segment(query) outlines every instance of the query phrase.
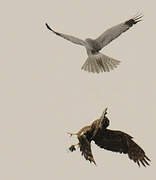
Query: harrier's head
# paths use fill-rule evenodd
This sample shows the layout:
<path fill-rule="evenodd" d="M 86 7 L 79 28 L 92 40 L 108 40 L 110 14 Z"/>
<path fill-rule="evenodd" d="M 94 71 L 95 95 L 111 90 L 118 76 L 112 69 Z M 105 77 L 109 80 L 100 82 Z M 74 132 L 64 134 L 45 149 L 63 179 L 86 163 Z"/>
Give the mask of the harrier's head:
<path fill-rule="evenodd" d="M 84 40 L 86 41 L 86 42 L 90 44 L 93 44 L 93 39 L 89 38 L 88 38 Z"/>
<path fill-rule="evenodd" d="M 90 48 L 89 49 L 91 50 L 92 54 L 94 54 L 98 53 L 99 50 L 101 50 L 101 47 L 98 41 L 96 40 L 90 39 L 92 38 L 87 38 L 85 41 L 87 42 Z"/>

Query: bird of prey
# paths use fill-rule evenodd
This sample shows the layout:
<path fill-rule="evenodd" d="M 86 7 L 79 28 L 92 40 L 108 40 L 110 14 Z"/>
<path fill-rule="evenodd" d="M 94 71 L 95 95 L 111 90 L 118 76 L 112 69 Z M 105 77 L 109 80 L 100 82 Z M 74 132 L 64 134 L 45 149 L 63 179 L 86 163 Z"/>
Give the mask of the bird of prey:
<path fill-rule="evenodd" d="M 101 49 L 107 45 L 113 40 L 119 36 L 130 28 L 135 24 L 141 21 L 142 15 L 137 15 L 133 18 L 130 18 L 130 19 L 115 26 L 114 26 L 111 28 L 102 33 L 100 36 L 95 39 L 88 38 L 84 40 L 82 40 L 76 37 L 69 35 L 57 32 L 54 30 L 46 23 L 46 27 L 51 31 L 57 35 L 73 43 L 84 46 L 86 49 L 88 56 L 87 60 L 86 60 L 81 69 L 82 69 L 86 71 L 94 73 L 107 72 L 116 68 L 118 64 L 119 66 L 120 61 L 107 56 L 101 53 L 100 52 Z"/>
<path fill-rule="evenodd" d="M 143 149 L 137 144 L 132 140 L 133 137 L 121 131 L 115 130 L 111 130 L 107 128 L 109 125 L 109 120 L 106 116 L 107 112 L 107 107 L 100 118 L 100 119 L 95 120 L 91 125 L 83 127 L 78 133 L 67 133 L 71 135 L 76 135 L 78 139 L 78 144 L 69 146 L 69 150 L 72 152 L 75 151 L 77 146 L 79 147 L 81 152 L 85 159 L 96 164 L 96 163 L 93 156 L 91 148 L 91 141 L 94 141 L 96 145 L 97 145 L 101 148 L 114 152 L 125 153 L 123 154 L 128 154 L 128 157 L 140 166 L 141 163 L 144 167 L 145 166 L 149 165 L 150 160 L 146 155 Z"/>

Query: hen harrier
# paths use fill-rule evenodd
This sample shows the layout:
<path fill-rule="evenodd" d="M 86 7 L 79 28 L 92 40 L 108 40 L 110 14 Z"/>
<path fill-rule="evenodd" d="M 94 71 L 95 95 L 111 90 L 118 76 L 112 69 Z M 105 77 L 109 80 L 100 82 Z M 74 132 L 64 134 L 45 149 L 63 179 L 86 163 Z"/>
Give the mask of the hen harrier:
<path fill-rule="evenodd" d="M 94 158 L 92 154 L 91 145 L 91 141 L 94 141 L 96 145 L 100 146 L 99 147 L 110 151 L 128 154 L 128 157 L 140 166 L 140 162 L 143 166 L 149 165 L 150 160 L 146 155 L 143 149 L 133 141 L 131 136 L 121 131 L 106 129 L 109 125 L 109 120 L 106 116 L 107 112 L 107 108 L 106 108 L 101 117 L 93 122 L 91 125 L 83 127 L 78 133 L 68 133 L 72 136 L 73 135 L 77 135 L 77 136 L 79 143 L 75 145 L 71 145 L 68 149 L 72 152 L 76 150 L 76 146 L 78 146 L 79 147 L 81 152 L 85 159 L 96 164 Z"/>
<path fill-rule="evenodd" d="M 82 40 L 73 36 L 61 33 L 55 31 L 46 23 L 47 28 L 54 33 L 59 36 L 76 44 L 81 45 L 85 47 L 88 55 L 88 57 L 85 63 L 83 64 L 82 69 L 86 71 L 95 73 L 104 72 L 108 72 L 113 69 L 116 68 L 120 61 L 116 60 L 101 53 L 99 51 L 113 40 L 119 36 L 124 32 L 126 31 L 135 24 L 141 21 L 142 15 L 137 15 L 137 16 L 115 26 L 107 30 L 103 33 L 97 38 L 96 39 L 92 39 L 88 38 L 84 40 Z"/>

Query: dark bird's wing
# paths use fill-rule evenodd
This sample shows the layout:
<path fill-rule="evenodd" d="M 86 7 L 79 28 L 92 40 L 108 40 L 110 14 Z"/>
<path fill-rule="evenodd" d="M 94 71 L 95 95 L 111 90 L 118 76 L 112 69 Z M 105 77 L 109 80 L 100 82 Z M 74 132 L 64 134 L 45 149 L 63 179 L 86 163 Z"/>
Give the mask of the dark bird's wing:
<path fill-rule="evenodd" d="M 149 165 L 149 162 L 147 162 L 151 160 L 145 155 L 145 153 L 142 148 L 138 145 L 132 140 L 129 142 L 128 154 L 129 158 L 133 160 L 134 162 L 138 162 L 137 163 L 140 167 L 140 162 L 141 162 L 143 166 Z"/>
<path fill-rule="evenodd" d="M 135 162 L 140 166 L 140 164 L 141 162 L 143 166 L 149 165 L 149 163 L 150 159 L 145 155 L 145 153 L 142 148 L 137 145 L 132 139 L 132 137 L 125 133 L 120 131 L 115 131 L 107 129 L 104 131 L 99 131 L 93 139 L 98 146 L 107 150 L 109 150 L 114 152 L 118 152 L 128 154 L 129 158 L 133 160 Z"/>
<path fill-rule="evenodd" d="M 79 141 L 79 144 L 80 150 L 82 153 L 82 154 L 86 160 L 90 160 L 89 161 L 94 163 L 96 165 L 95 161 L 92 154 L 91 147 L 91 143 L 87 140 L 86 135 L 82 134 L 84 135 L 82 135 L 78 137 Z"/>
<path fill-rule="evenodd" d="M 84 46 L 88 46 L 88 44 L 84 41 L 80 39 L 73 36 L 61 33 L 59 33 L 55 31 L 46 23 L 47 24 L 45 24 L 48 29 L 57 35 L 67 40 L 76 44 Z"/>
<path fill-rule="evenodd" d="M 96 40 L 96 42 L 97 40 L 99 44 L 101 48 L 101 49 L 108 44 L 113 40 L 119 36 L 124 32 L 126 31 L 135 24 L 139 22 L 143 16 L 141 15 L 137 15 L 139 16 L 135 16 L 135 17 L 128 20 L 123 23 L 117 25 L 107 30 L 99 36 Z"/>

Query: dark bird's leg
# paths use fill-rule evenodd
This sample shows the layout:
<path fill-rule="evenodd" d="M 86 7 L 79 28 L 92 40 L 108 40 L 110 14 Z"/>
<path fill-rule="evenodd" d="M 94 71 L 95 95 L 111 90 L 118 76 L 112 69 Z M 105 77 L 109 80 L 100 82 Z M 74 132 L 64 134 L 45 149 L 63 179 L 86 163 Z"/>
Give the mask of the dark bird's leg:
<path fill-rule="evenodd" d="M 79 143 L 72 145 L 69 147 L 69 149 L 71 152 L 76 151 L 76 146 L 80 147 L 79 146 Z M 77 133 L 71 133 L 69 132 L 67 133 L 71 136 L 70 137 L 74 135 L 77 135 Z"/>

